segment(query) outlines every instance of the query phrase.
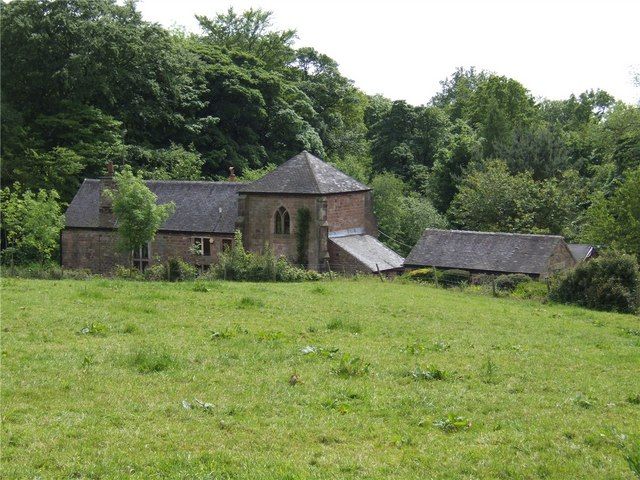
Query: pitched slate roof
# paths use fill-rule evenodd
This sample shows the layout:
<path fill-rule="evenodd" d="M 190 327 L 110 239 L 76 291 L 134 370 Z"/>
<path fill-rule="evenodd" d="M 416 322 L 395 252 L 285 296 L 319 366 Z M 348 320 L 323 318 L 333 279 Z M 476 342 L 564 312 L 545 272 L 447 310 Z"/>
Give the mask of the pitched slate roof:
<path fill-rule="evenodd" d="M 576 262 L 580 262 L 590 257 L 594 253 L 595 249 L 592 245 L 582 244 L 568 244 L 568 247 L 573 257 Z"/>
<path fill-rule="evenodd" d="M 367 266 L 373 272 L 377 271 L 376 263 L 381 271 L 400 268 L 403 266 L 403 258 L 395 252 L 387 247 L 375 238 L 369 235 L 349 235 L 338 237 L 330 237 L 330 241 L 334 243 L 361 263 Z"/>
<path fill-rule="evenodd" d="M 452 230 L 426 229 L 416 245 L 405 260 L 405 266 L 433 266 L 443 268 L 533 274 L 547 273 L 550 256 L 558 245 L 565 244 L 561 236 L 480 232 Z"/>
<path fill-rule="evenodd" d="M 212 233 L 234 233 L 237 214 L 237 191 L 244 184 L 235 182 L 179 181 L 145 181 L 146 185 L 157 195 L 159 204 L 174 201 L 176 208 L 174 214 L 163 224 L 160 230 Z M 67 227 L 99 228 L 99 218 L 99 208 L 100 180 L 94 179 L 85 179 L 65 213 Z"/>
<path fill-rule="evenodd" d="M 370 190 L 370 188 L 345 174 L 306 151 L 304 151 L 293 157 L 273 171 L 256 181 L 246 185 L 240 190 L 244 193 L 273 193 L 296 194 L 327 194 Z"/>

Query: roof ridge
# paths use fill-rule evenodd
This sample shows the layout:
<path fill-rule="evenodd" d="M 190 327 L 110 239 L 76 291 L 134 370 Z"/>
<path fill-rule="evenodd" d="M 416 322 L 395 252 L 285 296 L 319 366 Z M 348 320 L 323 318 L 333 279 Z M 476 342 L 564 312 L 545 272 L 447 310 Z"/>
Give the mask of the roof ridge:
<path fill-rule="evenodd" d="M 315 174 L 315 172 L 311 164 L 311 160 L 312 156 L 308 151 L 304 150 L 301 153 L 306 161 L 307 167 L 309 170 L 314 183 L 315 184 L 317 193 L 321 194 L 321 189 Z"/>
<path fill-rule="evenodd" d="M 486 235 L 502 235 L 519 236 L 542 237 L 546 237 L 562 239 L 565 238 L 561 235 L 547 234 L 520 233 L 516 232 L 498 232 L 476 231 L 469 230 L 447 229 L 430 228 L 426 228 L 425 231 L 433 231 L 453 233 L 475 234 Z"/>

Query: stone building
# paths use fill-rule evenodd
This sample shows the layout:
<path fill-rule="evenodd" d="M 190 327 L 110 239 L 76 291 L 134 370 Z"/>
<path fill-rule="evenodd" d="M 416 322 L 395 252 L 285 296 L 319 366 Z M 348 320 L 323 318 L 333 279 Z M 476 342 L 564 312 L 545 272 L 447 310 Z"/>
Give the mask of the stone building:
<path fill-rule="evenodd" d="M 303 263 L 312 269 L 322 271 L 330 269 L 347 273 L 362 272 L 387 272 L 401 270 L 403 259 L 377 240 L 377 227 L 373 211 L 371 189 L 304 150 L 261 179 L 251 183 L 194 181 L 146 181 L 147 186 L 158 196 L 158 203 L 175 202 L 175 212 L 160 228 L 154 240 L 132 255 L 133 266 L 143 269 L 155 262 L 177 257 L 204 269 L 216 262 L 219 254 L 226 246 L 230 246 L 236 229 L 242 231 L 245 249 L 259 253 L 268 244 L 277 256 L 283 256 L 293 263 Z M 64 268 L 85 268 L 98 273 L 108 273 L 118 265 L 126 265 L 130 257 L 117 249 L 118 233 L 110 202 L 101 192 L 114 187 L 112 174 L 98 179 L 85 179 L 66 212 L 66 224 L 61 241 L 61 259 Z M 307 247 L 301 256 L 298 247 L 298 228 L 304 228 Z"/>
<path fill-rule="evenodd" d="M 416 245 L 405 260 L 405 268 L 433 267 L 445 269 L 457 269 L 466 270 L 472 273 L 498 274 L 521 273 L 537 278 L 544 278 L 556 272 L 573 266 L 577 263 L 562 236 L 465 231 L 455 230 L 426 229 Z"/>

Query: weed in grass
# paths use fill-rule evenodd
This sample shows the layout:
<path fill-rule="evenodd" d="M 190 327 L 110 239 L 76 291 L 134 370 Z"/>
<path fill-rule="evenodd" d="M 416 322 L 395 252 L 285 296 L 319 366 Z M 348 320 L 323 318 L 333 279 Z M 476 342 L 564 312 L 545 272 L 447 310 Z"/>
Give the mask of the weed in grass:
<path fill-rule="evenodd" d="M 108 331 L 108 326 L 101 322 L 92 322 L 91 324 L 82 328 L 79 332 L 80 334 L 98 336 L 105 337 Z"/>
<path fill-rule="evenodd" d="M 353 357 L 348 354 L 343 354 L 340 359 L 339 365 L 333 369 L 333 373 L 342 377 L 346 377 L 363 376 L 369 372 L 370 364 L 365 362 L 361 357 Z"/>
<path fill-rule="evenodd" d="M 263 307 L 265 303 L 261 300 L 253 297 L 243 296 L 238 302 L 237 306 L 241 309 L 252 308 L 256 308 Z"/>
<path fill-rule="evenodd" d="M 144 348 L 131 354 L 128 361 L 129 365 L 141 373 L 154 373 L 164 371 L 176 365 L 176 361 L 170 353 L 162 349 L 156 348 Z"/>
<path fill-rule="evenodd" d="M 323 401 L 321 405 L 325 408 L 336 411 L 341 414 L 349 413 L 354 410 L 354 406 L 362 402 L 362 398 L 359 394 L 350 392 L 341 392 Z"/>
<path fill-rule="evenodd" d="M 221 330 L 216 330 L 211 332 L 211 339 L 214 340 L 225 339 L 229 339 L 237 336 L 243 334 L 248 334 L 248 330 L 243 328 L 238 325 L 234 325 Z"/>
<path fill-rule="evenodd" d="M 279 341 L 285 338 L 284 332 L 276 331 L 260 331 L 256 333 L 256 338 L 260 341 Z"/>
<path fill-rule="evenodd" d="M 483 364 L 481 370 L 481 375 L 483 382 L 488 383 L 494 383 L 496 380 L 496 376 L 497 366 L 489 356 Z"/>
<path fill-rule="evenodd" d="M 447 343 L 443 341 L 435 341 L 431 347 L 432 352 L 433 351 L 442 352 L 450 349 L 450 345 Z"/>
<path fill-rule="evenodd" d="M 623 331 L 626 335 L 633 336 L 640 336 L 640 330 L 634 329 L 627 328 L 623 329 Z"/>
<path fill-rule="evenodd" d="M 318 286 L 314 286 L 311 290 L 312 293 L 320 294 L 324 295 L 328 293 L 328 289 L 325 286 L 321 285 L 316 285 Z"/>
<path fill-rule="evenodd" d="M 299 351 L 303 355 L 316 356 L 326 358 L 333 358 L 334 356 L 339 350 L 337 347 L 332 347 L 328 348 L 318 347 L 309 345 L 304 347 Z"/>
<path fill-rule="evenodd" d="M 423 353 L 426 349 L 426 348 L 423 344 L 416 342 L 414 342 L 410 344 L 405 346 L 403 350 L 407 353 L 413 355 L 418 355 Z"/>
<path fill-rule="evenodd" d="M 81 367 L 84 369 L 89 367 L 95 364 L 94 356 L 92 355 L 85 355 L 81 363 Z"/>
<path fill-rule="evenodd" d="M 446 372 L 438 368 L 433 365 L 429 365 L 424 369 L 417 367 L 408 373 L 409 376 L 416 380 L 428 380 L 426 381 L 435 380 L 445 380 Z"/>
<path fill-rule="evenodd" d="M 613 433 L 616 445 L 622 453 L 624 459 L 627 463 L 628 467 L 633 472 L 636 477 L 640 478 L 640 435 L 636 434 L 632 435 L 627 435 L 622 433 L 618 433 L 614 428 L 612 433 Z"/>
<path fill-rule="evenodd" d="M 200 282 L 196 282 L 194 285 L 192 290 L 195 292 L 201 292 L 205 293 L 210 291 L 210 290 L 205 284 Z"/>
<path fill-rule="evenodd" d="M 627 402 L 634 405 L 640 405 L 640 394 L 635 394 L 637 395 L 632 395 L 628 397 L 627 398 Z"/>
<path fill-rule="evenodd" d="M 572 403 L 582 408 L 588 409 L 593 407 L 595 405 L 594 404 L 593 400 L 589 399 L 587 396 L 580 392 L 571 399 Z"/>
<path fill-rule="evenodd" d="M 132 323 L 127 323 L 123 328 L 122 332 L 126 334 L 131 334 L 138 333 L 140 328 L 136 325 Z"/>
<path fill-rule="evenodd" d="M 445 417 L 438 420 L 433 423 L 433 427 L 434 426 L 447 433 L 451 433 L 463 430 L 467 430 L 472 426 L 471 421 L 466 418 L 462 416 L 457 415 L 453 413 L 448 413 Z"/>
<path fill-rule="evenodd" d="M 340 330 L 356 334 L 362 332 L 362 327 L 359 321 L 343 320 L 344 319 L 335 318 L 328 322 L 327 327 L 328 330 Z"/>
<path fill-rule="evenodd" d="M 307 332 L 310 333 L 316 333 L 318 332 L 318 328 L 315 326 L 310 326 L 307 328 Z"/>

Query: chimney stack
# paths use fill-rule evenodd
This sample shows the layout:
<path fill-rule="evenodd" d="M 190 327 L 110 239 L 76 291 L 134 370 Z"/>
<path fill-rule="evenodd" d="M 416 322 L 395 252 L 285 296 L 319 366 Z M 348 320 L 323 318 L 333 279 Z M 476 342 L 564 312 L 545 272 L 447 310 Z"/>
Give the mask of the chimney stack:
<path fill-rule="evenodd" d="M 234 172 L 234 167 L 232 166 L 230 167 L 229 168 L 229 175 L 228 180 L 234 182 L 238 179 L 237 178 Z"/>

